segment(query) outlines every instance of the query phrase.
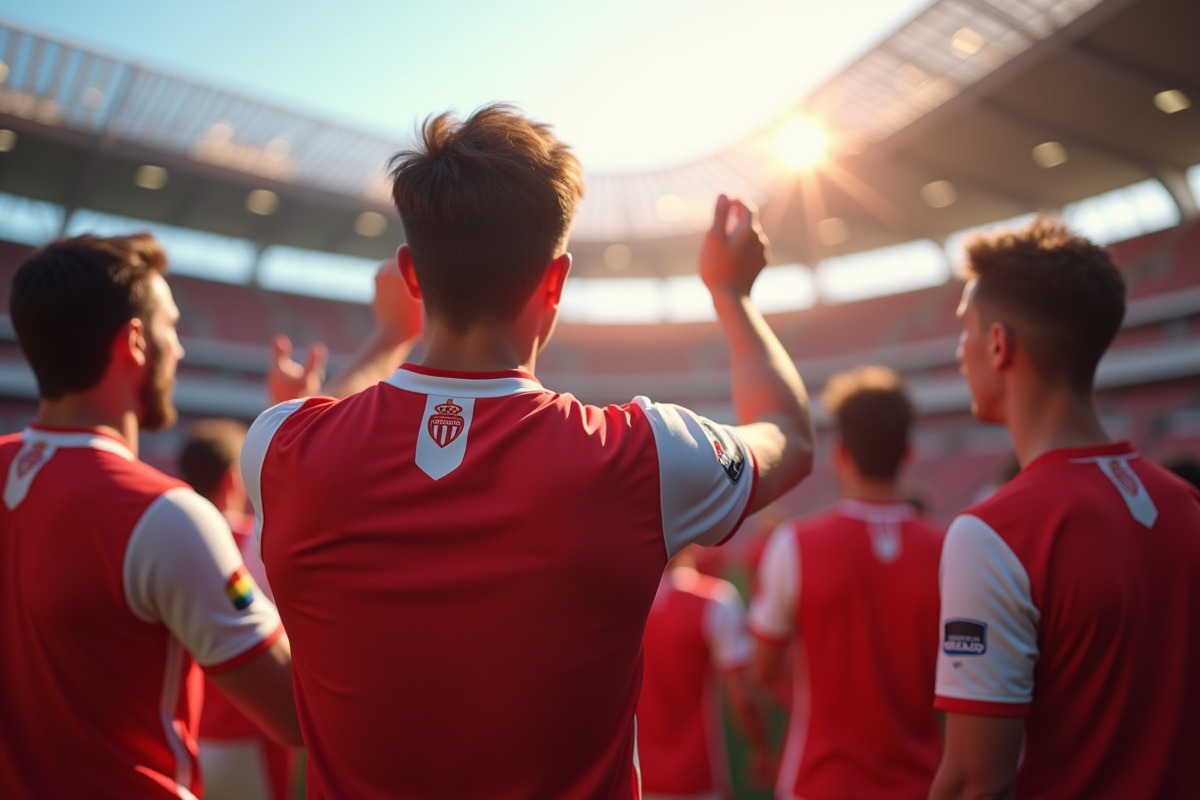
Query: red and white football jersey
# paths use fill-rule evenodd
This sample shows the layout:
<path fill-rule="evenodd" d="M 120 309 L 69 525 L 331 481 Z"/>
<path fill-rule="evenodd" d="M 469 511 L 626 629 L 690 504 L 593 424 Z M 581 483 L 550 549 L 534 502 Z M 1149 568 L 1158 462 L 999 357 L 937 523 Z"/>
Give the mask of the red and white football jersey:
<path fill-rule="evenodd" d="M 745 608 L 735 587 L 729 582 L 700 574 L 692 568 L 680 567 L 668 570 L 663 577 L 649 615 L 644 636 L 645 671 L 637 713 L 638 751 L 645 797 L 668 796 L 675 798 L 718 798 L 730 796 L 722 717 L 717 682 L 720 673 L 745 668 L 753 649 L 747 630 Z"/>
<path fill-rule="evenodd" d="M 795 637 L 794 697 L 777 789 L 777 798 L 871 798 L 875 800 L 917 800 L 927 795 L 941 757 L 941 740 L 932 705 L 938 613 L 937 573 L 943 534 L 922 520 L 908 504 L 842 500 L 831 513 L 783 524 L 771 537 L 764 552 L 750 618 L 754 635 L 779 644 Z"/>
<path fill-rule="evenodd" d="M 206 679 L 203 705 L 198 727 L 198 744 L 205 788 L 213 796 L 222 797 L 232 793 L 231 787 L 237 787 L 236 797 L 287 800 L 290 796 L 291 748 L 272 740 L 260 727 L 232 703 L 211 680 Z M 254 515 L 228 512 L 225 515 L 247 570 L 257 586 L 268 599 L 273 598 L 254 534 Z"/>
<path fill-rule="evenodd" d="M 754 463 L 734 432 L 681 408 L 639 400 L 601 409 L 546 390 L 527 372 L 446 373 L 406 364 L 387 381 L 338 402 L 325 397 L 285 403 L 266 411 L 249 430 L 241 462 L 248 491 L 258 512 L 263 560 L 292 643 L 298 708 L 307 748 L 309 797 L 626 798 L 633 792 L 634 714 L 641 682 L 640 644 L 646 618 L 667 559 L 689 542 L 716 544 L 735 531 L 748 507 L 754 486 Z"/>
<path fill-rule="evenodd" d="M 1018 771 L 1017 795 L 1024 798 L 1180 798 L 1197 796 L 1200 779 L 1200 530 L 1200 493 L 1172 474 L 1140 457 L 1126 441 L 1108 445 L 1056 450 L 1040 456 L 994 494 L 955 519 L 948 532 L 941 566 L 942 636 L 937 675 L 937 707 L 951 712 L 1026 717 L 1024 755 Z"/>
<path fill-rule="evenodd" d="M 55 430 L 33 426 L 20 435 L 0 437 L 0 472 L 4 477 L 0 523 L 0 798 L 194 798 L 201 788 L 196 763 L 195 727 L 202 684 L 197 662 L 209 671 L 230 669 L 258 655 L 282 633 L 274 607 L 254 589 L 221 513 L 189 488 L 136 459 L 124 442 L 99 430 Z"/>

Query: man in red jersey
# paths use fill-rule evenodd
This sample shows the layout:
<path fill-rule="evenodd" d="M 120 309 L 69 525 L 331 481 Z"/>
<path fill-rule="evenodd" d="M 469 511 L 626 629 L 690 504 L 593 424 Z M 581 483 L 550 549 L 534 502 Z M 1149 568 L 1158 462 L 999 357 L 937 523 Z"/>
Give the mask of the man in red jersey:
<path fill-rule="evenodd" d="M 830 456 L 844 499 L 825 515 L 785 523 L 771 536 L 763 555 L 750 619 L 756 642 L 752 676 L 765 685 L 774 685 L 785 663 L 789 640 L 794 640 L 794 685 L 789 726 L 777 786 L 776 798 L 917 800 L 926 796 L 942 749 L 932 705 L 938 601 L 936 582 L 942 533 L 921 519 L 898 484 L 899 472 L 908 454 L 913 408 L 897 373 L 884 367 L 864 366 L 832 377 L 821 397 L 835 433 Z"/>
<path fill-rule="evenodd" d="M 1008 483 L 954 520 L 948 532 L 941 563 L 941 638 L 935 704 L 946 712 L 945 751 L 930 798 L 1077 798 L 1125 800 L 1196 797 L 1200 781 L 1200 569 L 1200 493 L 1104 431 L 1093 402 L 1096 365 L 1121 326 L 1125 308 L 1125 283 L 1108 253 L 1050 218 L 1039 218 L 1022 229 L 979 236 L 968 243 L 964 294 L 958 313 L 963 328 L 956 354 L 970 390 L 976 418 L 1006 426 L 1023 469 Z"/>
<path fill-rule="evenodd" d="M 21 347 L 37 379 L 40 398 L 36 419 L 23 433 L 0 438 L 3 502 L 0 506 L 0 794 L 4 798 L 194 798 L 200 791 L 194 736 L 203 666 L 216 684 L 277 737 L 299 741 L 291 689 L 289 648 L 274 607 L 255 589 L 220 512 L 188 487 L 137 460 L 138 430 L 169 426 L 176 417 L 170 396 L 182 351 L 175 332 L 178 312 L 163 274 L 166 256 L 151 235 L 108 238 L 83 236 L 57 241 L 34 253 L 17 269 L 10 297 L 11 318 Z"/>
<path fill-rule="evenodd" d="M 207 680 L 198 731 L 198 752 L 204 787 L 204 800 L 286 800 L 290 795 L 291 754 L 288 748 L 267 736 L 259 725 L 245 715 L 212 681 Z M 178 458 L 180 474 L 195 491 L 214 505 L 226 519 L 250 576 L 269 600 L 272 596 L 253 533 L 253 515 L 247 513 L 247 498 L 239 467 L 239 456 L 246 430 L 242 423 L 231 419 L 204 419 L 189 428 Z"/>
<path fill-rule="evenodd" d="M 533 375 L 538 354 L 551 335 L 570 262 L 566 238 L 583 185 L 578 161 L 545 127 L 504 106 L 489 106 L 460 122 L 445 114 L 426 121 L 420 146 L 393 160 L 393 194 L 407 235 L 397 265 L 411 293 L 423 301 L 423 356 L 383 381 L 340 401 L 321 397 L 284 403 L 266 411 L 252 426 L 243 449 L 242 470 L 259 518 L 262 555 L 294 647 L 297 702 L 308 751 L 307 787 L 312 797 L 627 798 L 636 792 L 634 713 L 641 681 L 641 632 L 668 558 L 693 541 L 715 545 L 733 533 L 742 519 L 796 484 L 810 470 L 812 437 L 805 390 L 792 362 L 749 299 L 749 289 L 767 259 L 755 212 L 722 196 L 702 251 L 701 271 L 730 344 L 737 428 L 714 423 L 680 407 L 638 400 L 601 409 L 544 388 Z"/>
<path fill-rule="evenodd" d="M 751 778 L 769 783 L 766 723 L 745 677 L 752 648 L 743 603 L 733 583 L 697 572 L 691 547 L 678 555 L 663 576 L 650 611 L 643 640 L 645 671 L 637 712 L 638 751 L 645 800 L 719 800 L 730 797 L 721 697 L 725 697 L 734 720 L 749 743 L 748 765 Z"/>

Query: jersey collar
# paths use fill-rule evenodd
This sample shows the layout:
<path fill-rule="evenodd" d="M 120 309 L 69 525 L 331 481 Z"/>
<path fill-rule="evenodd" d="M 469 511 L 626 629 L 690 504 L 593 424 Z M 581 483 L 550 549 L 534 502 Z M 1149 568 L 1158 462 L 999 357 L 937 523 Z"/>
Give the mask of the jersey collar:
<path fill-rule="evenodd" d="M 523 370 L 512 370 L 485 372 L 458 372 L 432 369 L 418 365 L 404 364 L 385 382 L 397 388 L 416 393 L 480 398 L 499 397 L 543 390 L 542 385 L 533 375 Z"/>
<path fill-rule="evenodd" d="M 78 429 L 53 427 L 30 423 L 22 432 L 22 440 L 27 446 L 39 442 L 54 449 L 88 447 L 113 453 L 131 461 L 136 460 L 132 451 L 119 436 L 109 431 L 97 428 L 86 428 Z"/>
<path fill-rule="evenodd" d="M 875 521 L 885 519 L 900 521 L 911 519 L 917 516 L 916 511 L 910 504 L 903 502 L 887 501 L 875 502 L 844 498 L 838 502 L 838 510 L 843 516 L 864 521 Z"/>

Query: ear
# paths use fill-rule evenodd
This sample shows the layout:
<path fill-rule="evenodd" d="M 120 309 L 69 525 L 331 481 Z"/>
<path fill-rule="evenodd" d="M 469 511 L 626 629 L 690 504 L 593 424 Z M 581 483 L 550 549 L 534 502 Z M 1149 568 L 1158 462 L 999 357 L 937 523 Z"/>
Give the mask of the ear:
<path fill-rule="evenodd" d="M 548 266 L 543 281 L 543 286 L 546 293 L 548 305 L 556 308 L 560 302 L 566 279 L 572 265 L 572 255 L 568 252 L 564 252 L 552 260 Z"/>
<path fill-rule="evenodd" d="M 404 280 L 409 293 L 415 301 L 420 301 L 422 298 L 420 287 L 416 277 L 410 249 L 405 243 L 398 248 L 396 257 L 399 270 Z"/>
<path fill-rule="evenodd" d="M 114 337 L 113 342 L 110 363 L 131 362 L 138 366 L 144 366 L 147 361 L 147 345 L 145 329 L 141 319 L 133 318 L 123 326 Z"/>
<path fill-rule="evenodd" d="M 834 439 L 834 444 L 831 453 L 834 459 L 835 463 L 839 465 L 851 462 L 849 451 L 843 439 L 839 435 Z"/>
<path fill-rule="evenodd" d="M 1001 321 L 997 321 L 992 323 L 989 329 L 989 354 L 993 368 L 997 371 L 1004 370 L 1012 366 L 1017 346 L 1015 332 L 1009 324 Z"/>

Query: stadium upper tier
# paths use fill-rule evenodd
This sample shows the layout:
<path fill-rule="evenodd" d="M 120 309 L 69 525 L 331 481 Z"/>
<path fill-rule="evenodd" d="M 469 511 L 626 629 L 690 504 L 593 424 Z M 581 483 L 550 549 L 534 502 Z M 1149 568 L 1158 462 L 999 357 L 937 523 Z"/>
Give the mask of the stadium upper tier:
<path fill-rule="evenodd" d="M 1192 220 L 1198 209 L 1184 172 L 1200 162 L 1200 64 L 1194 56 L 1200 4 L 1178 0 L 938 0 L 748 139 L 698 161 L 637 173 L 588 175 L 588 191 L 574 230 L 575 275 L 588 277 L 689 275 L 714 195 L 728 191 L 759 202 L 777 262 L 817 266 L 831 258 L 924 238 L 940 244 L 956 231 L 1044 208 L 1057 208 L 1140 181 L 1154 180 L 1179 221 Z M 356 129 L 135 64 L 9 25 L 0 25 L 0 193 L 46 204 L 21 215 L 5 209 L 5 225 L 32 221 L 45 229 L 38 239 L 1 235 L 35 243 L 69 229 L 77 214 L 94 212 L 221 235 L 246 246 L 249 275 L 261 275 L 263 257 L 278 246 L 371 259 L 389 257 L 403 236 L 389 202 L 383 164 L 407 137 Z"/>
<path fill-rule="evenodd" d="M 332 349 L 335 364 L 356 348 L 371 324 L 369 311 L 362 305 L 208 281 L 188 276 L 170 277 L 183 316 L 179 331 L 188 354 L 181 367 L 180 406 L 196 412 L 252 416 L 264 401 L 260 380 L 269 356 L 269 342 L 276 333 L 287 333 L 299 347 L 321 340 Z M 959 330 L 955 314 L 962 286 L 954 280 L 936 286 L 843 304 L 818 304 L 803 310 L 768 315 L 772 325 L 801 367 L 812 388 L 818 388 L 831 373 L 862 362 L 885 363 L 913 377 L 915 397 L 925 414 L 966 409 L 967 395 L 953 358 Z M 563 323 L 539 360 L 539 373 L 549 387 L 568 389 L 590 403 L 624 402 L 637 393 L 688 404 L 721 419 L 730 419 L 727 349 L 715 322 L 612 326 Z M 1200 374 L 1200 222 L 1116 243 L 1112 248 L 1131 289 L 1125 329 L 1101 371 L 1101 386 L 1123 386 Z M 7 317 L 1 317 L 0 340 L 11 343 L 0 357 L 0 396 L 34 397 L 32 378 L 15 348 Z M 0 302 L 6 304 L 13 269 L 31 250 L 26 246 L 0 242 Z"/>

